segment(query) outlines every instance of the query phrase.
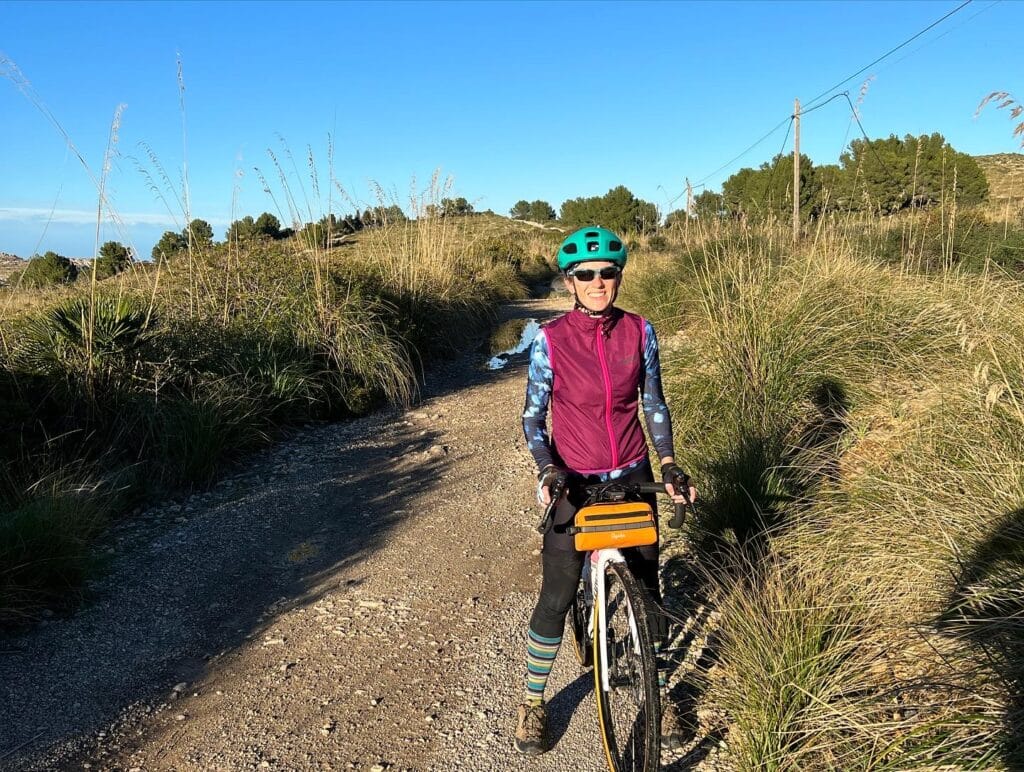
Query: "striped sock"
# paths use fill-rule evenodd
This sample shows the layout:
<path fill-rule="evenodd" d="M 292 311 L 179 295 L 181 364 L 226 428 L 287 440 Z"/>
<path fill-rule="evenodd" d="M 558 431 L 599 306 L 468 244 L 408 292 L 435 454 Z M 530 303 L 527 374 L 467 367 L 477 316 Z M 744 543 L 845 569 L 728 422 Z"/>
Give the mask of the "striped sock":
<path fill-rule="evenodd" d="M 561 636 L 550 638 L 538 635 L 532 629 L 528 629 L 527 646 L 526 703 L 531 704 L 541 704 L 547 680 L 551 670 L 562 640 Z"/>

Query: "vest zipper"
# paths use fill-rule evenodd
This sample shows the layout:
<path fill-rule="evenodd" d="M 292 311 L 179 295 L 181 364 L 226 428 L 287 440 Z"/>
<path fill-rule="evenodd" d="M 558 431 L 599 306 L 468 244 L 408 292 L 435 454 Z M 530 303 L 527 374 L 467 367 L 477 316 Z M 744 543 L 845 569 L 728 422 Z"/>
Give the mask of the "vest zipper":
<path fill-rule="evenodd" d="M 612 386 L 606 358 L 604 342 L 601 325 L 598 324 L 596 332 L 596 343 L 605 389 L 605 420 L 612 456 L 612 468 L 616 470 L 619 466 L 619 453 L 612 425 L 611 413 L 612 407 Z"/>

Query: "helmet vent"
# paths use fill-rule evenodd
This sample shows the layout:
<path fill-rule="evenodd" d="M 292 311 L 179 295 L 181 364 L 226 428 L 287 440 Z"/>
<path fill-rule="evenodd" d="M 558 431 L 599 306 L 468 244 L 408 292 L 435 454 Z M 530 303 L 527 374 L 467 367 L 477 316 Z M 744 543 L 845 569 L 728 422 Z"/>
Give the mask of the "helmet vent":
<path fill-rule="evenodd" d="M 598 232 L 594 231 L 590 231 L 584 234 L 585 239 L 586 238 L 597 238 L 601 235 Z"/>
<path fill-rule="evenodd" d="M 597 241 L 588 241 L 586 244 L 587 252 L 600 252 L 600 243 Z"/>
<path fill-rule="evenodd" d="M 615 252 L 620 251 L 622 247 L 621 242 L 613 240 L 609 242 L 609 250 Z"/>
<path fill-rule="evenodd" d="M 576 254 L 578 251 L 577 245 L 574 243 L 570 243 L 563 246 L 563 252 L 567 254 Z"/>

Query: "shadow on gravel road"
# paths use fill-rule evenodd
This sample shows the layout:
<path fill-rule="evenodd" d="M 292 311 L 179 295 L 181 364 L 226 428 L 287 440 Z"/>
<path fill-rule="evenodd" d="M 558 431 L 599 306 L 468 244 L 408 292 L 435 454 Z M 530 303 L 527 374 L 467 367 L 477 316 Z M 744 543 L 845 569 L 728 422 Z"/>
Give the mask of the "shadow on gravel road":
<path fill-rule="evenodd" d="M 710 754 L 725 738 L 724 730 L 715 730 L 705 736 L 690 750 L 680 758 L 664 764 L 661 768 L 662 772 L 689 772 L 705 761 Z"/>
<path fill-rule="evenodd" d="M 332 577 L 384 545 L 395 527 L 408 517 L 418 496 L 438 483 L 447 462 L 429 455 L 439 438 L 435 432 L 419 432 L 398 419 L 376 416 L 312 432 L 284 446 L 255 458 L 244 487 L 222 501 L 214 498 L 176 524 L 166 512 L 160 513 L 144 543 L 116 562 L 88 605 L 70 618 L 57 620 L 19 636 L 0 638 L 0 716 L 0 768 L 30 768 L 42 750 L 69 743 L 71 753 L 135 702 L 168 694 L 175 683 L 199 681 L 220 657 L 259 635 L 289 608 L 310 605 L 338 586 Z M 396 472 L 396 459 L 422 457 L 413 472 Z M 358 577 L 343 584 L 348 588 L 359 584 Z"/>
<path fill-rule="evenodd" d="M 575 712 L 586 696 L 593 691 L 593 675 L 591 671 L 580 674 L 577 678 L 562 689 L 547 703 L 549 717 L 548 722 L 549 738 L 552 748 L 559 742 L 565 733 Z"/>
<path fill-rule="evenodd" d="M 685 675 L 673 684 L 665 698 L 672 702 L 683 727 L 690 727 L 688 743 L 696 743 L 684 756 L 665 766 L 666 770 L 690 770 L 705 759 L 724 737 L 724 730 L 714 727 L 704 737 L 697 738 L 703 728 L 697 711 L 708 685 L 706 676 L 718 662 L 720 647 L 717 631 L 713 629 L 712 612 L 708 589 L 692 562 L 693 558 L 685 555 L 674 555 L 665 562 L 662 571 L 666 609 L 678 631 L 664 652 L 670 672 L 685 668 Z"/>

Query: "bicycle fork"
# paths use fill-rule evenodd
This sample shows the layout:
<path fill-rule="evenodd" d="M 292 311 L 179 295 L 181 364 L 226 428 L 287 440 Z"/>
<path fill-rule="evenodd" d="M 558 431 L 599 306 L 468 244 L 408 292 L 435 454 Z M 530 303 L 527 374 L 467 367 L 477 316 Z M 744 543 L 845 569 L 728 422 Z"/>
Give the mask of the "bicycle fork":
<path fill-rule="evenodd" d="M 590 639 L 594 635 L 595 609 L 601 609 L 607 614 L 607 585 L 602 579 L 609 564 L 626 562 L 621 552 L 613 548 L 607 548 L 589 554 L 585 560 L 582 574 L 585 590 L 589 588 L 589 608 L 587 630 Z M 611 656 L 607 634 L 608 626 L 602 623 L 598 629 L 599 643 L 599 656 L 603 657 L 605 666 L 601 668 L 602 682 L 601 686 L 606 692 L 612 689 L 611 679 L 612 675 Z M 640 636 L 637 629 L 635 616 L 631 610 L 627 615 L 630 628 L 630 642 L 626 645 L 631 645 L 636 655 L 640 653 Z"/>

